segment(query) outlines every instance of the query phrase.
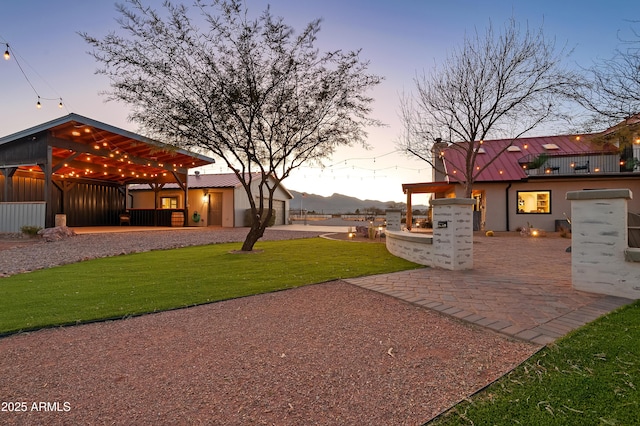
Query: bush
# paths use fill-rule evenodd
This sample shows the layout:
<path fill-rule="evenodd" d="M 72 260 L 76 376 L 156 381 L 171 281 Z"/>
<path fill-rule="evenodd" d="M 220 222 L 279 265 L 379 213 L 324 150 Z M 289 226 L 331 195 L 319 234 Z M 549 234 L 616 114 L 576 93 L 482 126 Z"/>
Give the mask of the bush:
<path fill-rule="evenodd" d="M 22 233 L 32 237 L 33 237 L 39 234 L 37 233 L 43 228 L 36 226 L 23 226 L 22 225 L 21 230 Z"/>

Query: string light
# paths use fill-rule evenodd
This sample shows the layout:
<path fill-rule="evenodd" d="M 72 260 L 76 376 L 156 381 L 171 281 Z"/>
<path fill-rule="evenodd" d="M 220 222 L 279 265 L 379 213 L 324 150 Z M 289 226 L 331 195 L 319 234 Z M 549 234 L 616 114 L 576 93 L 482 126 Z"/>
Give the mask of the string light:
<path fill-rule="evenodd" d="M 17 65 L 23 76 L 36 95 L 38 99 L 36 105 L 36 109 L 42 109 L 42 100 L 53 101 L 59 101 L 58 106 L 61 110 L 64 106 L 64 105 L 61 97 L 55 98 L 47 98 L 41 97 L 28 77 L 23 68 L 18 58 L 12 48 L 10 52 L 9 44 L 5 42 L 6 48 L 4 55 L 5 60 L 11 60 L 12 56 L 11 52 L 13 52 L 13 57 Z"/>

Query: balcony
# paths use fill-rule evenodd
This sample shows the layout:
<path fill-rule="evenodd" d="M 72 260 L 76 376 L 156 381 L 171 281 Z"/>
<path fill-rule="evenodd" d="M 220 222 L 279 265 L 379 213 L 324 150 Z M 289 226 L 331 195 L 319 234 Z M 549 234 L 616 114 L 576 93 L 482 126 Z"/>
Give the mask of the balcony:
<path fill-rule="evenodd" d="M 628 173 L 640 171 L 640 161 L 636 158 L 632 157 L 624 158 L 618 153 L 587 152 L 578 154 L 529 154 L 519 159 L 518 162 L 528 176 L 555 175 L 571 175 L 601 173 L 605 174 L 618 173 Z"/>

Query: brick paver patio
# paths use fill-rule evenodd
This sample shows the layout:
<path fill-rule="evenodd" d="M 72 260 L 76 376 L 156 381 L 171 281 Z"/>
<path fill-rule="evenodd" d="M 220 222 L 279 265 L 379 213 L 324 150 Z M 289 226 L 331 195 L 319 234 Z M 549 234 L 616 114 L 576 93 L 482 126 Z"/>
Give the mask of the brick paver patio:
<path fill-rule="evenodd" d="M 430 268 L 345 280 L 350 283 L 408 301 L 517 338 L 544 345 L 616 308 L 632 302 L 628 299 L 573 290 L 571 284 L 571 253 L 565 251 L 572 241 L 554 235 L 541 238 L 523 237 L 509 233 L 499 234 L 493 238 L 478 234 L 474 237 L 474 269 L 466 271 L 452 271 Z"/>

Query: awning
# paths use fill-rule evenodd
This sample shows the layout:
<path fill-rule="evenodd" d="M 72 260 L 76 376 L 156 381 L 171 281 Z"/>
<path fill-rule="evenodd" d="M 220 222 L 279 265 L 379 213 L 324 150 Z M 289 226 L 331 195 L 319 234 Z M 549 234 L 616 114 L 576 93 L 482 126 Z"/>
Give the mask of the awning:
<path fill-rule="evenodd" d="M 440 193 L 445 193 L 453 190 L 455 185 L 447 182 L 430 182 L 428 183 L 420 183 L 402 184 L 403 193 L 408 194 L 417 194 Z"/>

